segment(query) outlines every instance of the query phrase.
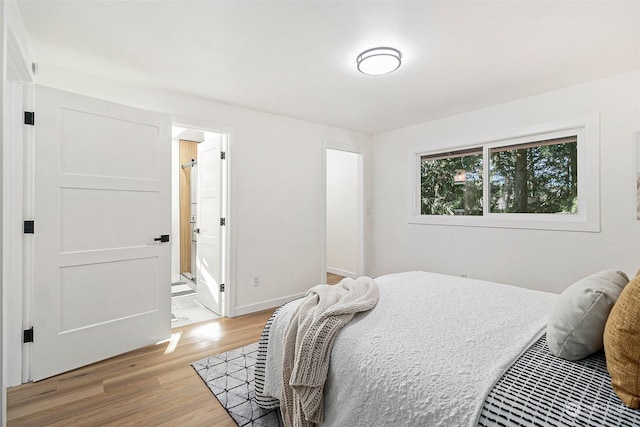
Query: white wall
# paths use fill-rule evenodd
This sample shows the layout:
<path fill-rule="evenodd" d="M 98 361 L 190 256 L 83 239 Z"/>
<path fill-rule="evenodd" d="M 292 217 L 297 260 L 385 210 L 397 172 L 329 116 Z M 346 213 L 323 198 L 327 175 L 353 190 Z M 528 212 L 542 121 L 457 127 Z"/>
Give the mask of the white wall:
<path fill-rule="evenodd" d="M 470 277 L 490 280 L 543 290 L 559 292 L 579 278 L 602 269 L 615 268 L 633 276 L 640 265 L 640 221 L 636 220 L 635 159 L 635 133 L 640 130 L 640 70 L 418 125 L 373 136 L 372 184 L 373 188 L 372 253 L 373 271 L 376 275 L 399 271 L 419 269 L 457 275 L 466 272 Z M 407 224 L 409 184 L 406 172 L 408 165 L 408 147 L 427 144 L 436 149 L 444 149 L 464 142 L 471 144 L 481 136 L 522 127 L 585 115 L 600 112 L 600 129 L 601 229 L 600 233 L 446 226 Z"/>
<path fill-rule="evenodd" d="M 368 150 L 371 138 L 367 135 L 218 103 L 166 91 L 122 83 L 82 74 L 40 63 L 37 83 L 149 110 L 171 114 L 181 123 L 199 123 L 229 129 L 230 195 L 231 203 L 228 223 L 231 241 L 231 267 L 229 284 L 235 296 L 235 315 L 275 306 L 306 291 L 309 287 L 324 281 L 324 226 L 325 219 L 324 198 L 323 141 L 331 141 Z M 260 286 L 253 287 L 253 276 L 260 276 Z"/>
<path fill-rule="evenodd" d="M 327 184 L 327 271 L 345 276 L 354 277 L 358 274 L 358 204 L 358 180 L 359 154 L 351 152 L 333 149 L 327 149 L 326 156 Z"/>
<path fill-rule="evenodd" d="M 4 280 L 4 261 L 3 250 L 4 242 L 0 242 L 0 331 L 2 331 L 2 338 L 0 338 L 0 426 L 6 426 L 6 387 L 4 371 L 5 371 L 6 338 L 4 327 Z M 6 37 L 5 11 L 4 2 L 0 2 L 0 70 L 0 99 L 5 99 L 5 93 L 6 69 L 7 57 L 5 43 Z M 3 188 L 4 182 L 3 154 L 5 142 L 4 131 L 4 109 L 2 103 L 0 103 L 0 135 L 2 139 L 0 146 L 0 188 Z M 4 215 L 0 215 L 0 230 L 3 230 L 5 221 Z M 0 199 L 0 212 L 3 212 L 3 202 L 4 194 Z"/>

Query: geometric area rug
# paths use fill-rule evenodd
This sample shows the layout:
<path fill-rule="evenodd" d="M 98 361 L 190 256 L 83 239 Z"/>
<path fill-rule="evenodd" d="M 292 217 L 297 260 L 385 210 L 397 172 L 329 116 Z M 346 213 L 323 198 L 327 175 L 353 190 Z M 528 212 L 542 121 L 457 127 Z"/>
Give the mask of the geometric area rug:
<path fill-rule="evenodd" d="M 254 373 L 257 357 L 258 342 L 247 346 L 205 358 L 192 364 L 192 366 L 239 427 L 249 426 L 262 427 L 280 427 L 284 426 L 280 416 L 279 408 L 267 409 L 260 408 L 254 401 L 255 391 L 255 380 Z"/>

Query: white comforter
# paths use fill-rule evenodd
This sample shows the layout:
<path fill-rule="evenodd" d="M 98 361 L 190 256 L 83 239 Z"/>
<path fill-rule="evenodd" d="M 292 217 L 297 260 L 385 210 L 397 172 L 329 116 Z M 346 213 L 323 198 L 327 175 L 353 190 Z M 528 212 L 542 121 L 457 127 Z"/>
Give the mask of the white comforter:
<path fill-rule="evenodd" d="M 375 278 L 380 294 L 378 305 L 371 311 L 359 314 L 338 333 L 332 352 L 325 390 L 325 426 L 475 426 L 485 396 L 502 374 L 529 345 L 541 335 L 546 323 L 547 314 L 556 295 L 488 282 L 422 272 L 408 272 Z M 270 329 L 265 376 L 265 395 L 281 398 L 282 343 L 288 320 L 299 302 L 295 301 L 281 308 Z"/>

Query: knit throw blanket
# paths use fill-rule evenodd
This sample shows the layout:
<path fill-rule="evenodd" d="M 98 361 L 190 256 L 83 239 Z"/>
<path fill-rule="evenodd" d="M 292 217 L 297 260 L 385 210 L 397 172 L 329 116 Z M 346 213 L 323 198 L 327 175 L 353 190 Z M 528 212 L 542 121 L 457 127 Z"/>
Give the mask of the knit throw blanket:
<path fill-rule="evenodd" d="M 318 285 L 310 289 L 305 298 L 293 314 L 290 325 L 286 331 L 283 352 L 283 389 L 281 403 L 281 411 L 285 425 L 291 427 L 310 427 L 324 420 L 323 389 L 328 372 L 330 355 L 337 332 L 352 319 L 356 313 L 370 310 L 377 304 L 379 293 L 376 283 L 369 277 L 361 277 L 355 280 L 348 278 L 344 279 L 337 285 Z"/>

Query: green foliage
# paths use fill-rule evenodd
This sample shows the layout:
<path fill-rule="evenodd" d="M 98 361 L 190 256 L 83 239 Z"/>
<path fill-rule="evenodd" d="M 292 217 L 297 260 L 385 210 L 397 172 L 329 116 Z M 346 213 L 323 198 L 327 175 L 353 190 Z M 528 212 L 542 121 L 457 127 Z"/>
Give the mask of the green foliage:
<path fill-rule="evenodd" d="M 493 149 L 490 155 L 489 211 L 493 213 L 558 213 L 577 214 L 577 142 L 562 142 L 557 144 L 552 144 L 521 148 L 515 146 L 511 149 Z M 432 159 L 426 158 L 421 161 L 421 215 L 483 215 L 483 159 L 481 154 Z M 457 170 L 465 170 L 467 179 L 462 183 L 453 182 Z"/>
<path fill-rule="evenodd" d="M 482 155 L 470 155 L 464 156 L 421 161 L 421 214 L 426 215 L 482 215 Z M 454 183 L 454 176 L 457 170 L 466 170 L 466 179 L 464 183 Z"/>
<path fill-rule="evenodd" d="M 490 211 L 502 213 L 577 213 L 577 146 L 575 142 L 565 143 L 501 151 L 491 153 L 490 172 Z"/>

